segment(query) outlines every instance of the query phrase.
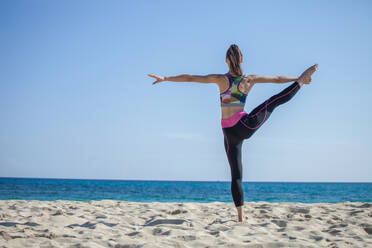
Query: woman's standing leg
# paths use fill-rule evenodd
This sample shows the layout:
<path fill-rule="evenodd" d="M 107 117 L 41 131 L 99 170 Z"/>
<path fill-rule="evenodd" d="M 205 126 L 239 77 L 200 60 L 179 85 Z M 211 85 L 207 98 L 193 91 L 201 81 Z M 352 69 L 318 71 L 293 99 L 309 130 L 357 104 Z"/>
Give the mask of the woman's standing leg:
<path fill-rule="evenodd" d="M 230 136 L 228 131 L 223 130 L 224 134 L 224 141 L 225 149 L 230 167 L 231 173 L 231 191 L 235 207 L 237 208 L 238 212 L 238 217 L 239 221 L 243 221 L 243 211 L 242 207 L 244 204 L 244 191 L 242 185 L 242 158 L 241 151 L 243 140 L 237 140 Z"/>
<path fill-rule="evenodd" d="M 249 114 L 243 116 L 240 121 L 242 125 L 236 124 L 234 131 L 231 129 L 223 129 L 225 150 L 227 155 L 231 171 L 231 191 L 235 206 L 238 212 L 238 221 L 241 222 L 244 220 L 244 212 L 243 208 L 244 204 L 244 193 L 242 185 L 242 156 L 241 152 L 243 140 L 249 138 L 267 119 L 276 107 L 290 100 L 297 92 L 300 87 L 297 81 L 278 94 L 274 95 L 262 104 L 257 107 Z M 242 137 L 239 139 L 236 138 L 237 134 Z"/>

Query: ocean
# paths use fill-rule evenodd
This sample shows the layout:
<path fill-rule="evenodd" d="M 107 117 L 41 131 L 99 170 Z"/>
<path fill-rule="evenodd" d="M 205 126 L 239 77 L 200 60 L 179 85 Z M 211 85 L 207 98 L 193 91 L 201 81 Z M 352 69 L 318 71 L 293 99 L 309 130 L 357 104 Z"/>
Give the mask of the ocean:
<path fill-rule="evenodd" d="M 154 201 L 163 202 L 211 202 L 215 201 L 226 202 L 233 202 L 230 189 L 230 182 L 183 181 L 152 181 L 130 180 L 109 180 L 87 179 L 62 179 L 18 178 L 10 178 L 0 177 L 0 200 L 20 199 L 23 200 L 44 200 L 48 201 L 61 200 L 86 201 L 107 199 L 123 201 L 150 202 Z M 312 183 L 306 182 L 243 182 L 244 194 L 245 201 L 287 202 L 318 203 L 322 202 L 333 203 L 351 201 L 372 202 L 372 183 L 320 183 L 316 182 Z"/>

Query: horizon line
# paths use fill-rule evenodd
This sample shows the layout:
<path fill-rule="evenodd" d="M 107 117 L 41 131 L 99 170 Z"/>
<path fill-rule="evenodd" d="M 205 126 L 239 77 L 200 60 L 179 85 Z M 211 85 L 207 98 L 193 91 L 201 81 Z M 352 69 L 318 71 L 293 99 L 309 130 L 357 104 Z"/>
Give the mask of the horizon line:
<path fill-rule="evenodd" d="M 88 178 L 57 178 L 49 177 L 51 178 L 37 177 L 4 177 L 0 176 L 0 179 L 46 179 L 67 180 L 86 180 L 107 181 L 146 181 L 167 182 L 227 182 L 231 182 L 232 181 L 216 180 L 176 180 L 154 179 L 110 179 Z M 370 182 L 366 181 L 244 181 L 242 182 L 251 183 L 372 183 L 370 180 Z"/>

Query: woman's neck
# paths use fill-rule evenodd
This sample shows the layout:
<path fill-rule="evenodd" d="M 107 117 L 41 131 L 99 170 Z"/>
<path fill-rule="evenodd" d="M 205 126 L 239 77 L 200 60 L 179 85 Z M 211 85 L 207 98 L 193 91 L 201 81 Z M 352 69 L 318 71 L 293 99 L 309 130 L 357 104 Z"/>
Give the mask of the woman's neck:
<path fill-rule="evenodd" d="M 232 77 L 240 77 L 232 73 L 231 72 L 230 70 L 229 73 Z"/>

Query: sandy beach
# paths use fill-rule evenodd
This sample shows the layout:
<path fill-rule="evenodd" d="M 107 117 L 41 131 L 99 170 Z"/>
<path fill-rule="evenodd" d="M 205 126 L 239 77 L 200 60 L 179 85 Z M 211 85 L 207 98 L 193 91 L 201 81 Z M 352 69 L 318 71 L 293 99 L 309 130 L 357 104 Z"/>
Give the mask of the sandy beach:
<path fill-rule="evenodd" d="M 159 202 L 145 203 L 107 200 L 86 202 L 72 201 L 0 200 L 0 247 L 119 247 L 123 248 L 152 247 L 284 247 L 372 247 L 372 203 L 348 202 L 334 204 L 322 203 L 312 204 L 288 203 L 245 202 L 246 223 L 238 223 L 236 210 L 233 203 L 214 202 L 210 203 L 163 203 Z"/>

